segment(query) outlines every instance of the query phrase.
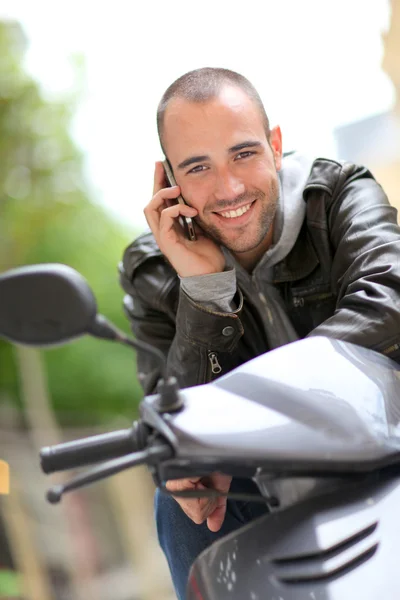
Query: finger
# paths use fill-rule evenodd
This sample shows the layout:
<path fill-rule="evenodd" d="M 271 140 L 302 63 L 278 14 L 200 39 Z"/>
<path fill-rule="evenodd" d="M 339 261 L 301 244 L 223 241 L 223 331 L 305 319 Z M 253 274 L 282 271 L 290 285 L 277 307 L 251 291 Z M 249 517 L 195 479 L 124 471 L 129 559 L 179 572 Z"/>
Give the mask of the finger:
<path fill-rule="evenodd" d="M 200 484 L 202 477 L 200 476 L 196 477 L 193 477 L 189 478 L 186 480 L 184 481 L 187 481 L 194 486 L 196 484 Z"/>
<path fill-rule="evenodd" d="M 209 516 L 214 512 L 217 507 L 217 503 L 215 498 L 202 498 L 198 499 L 188 500 L 181 502 L 180 504 L 185 513 L 193 522 L 197 524 L 201 524 L 206 521 Z"/>
<path fill-rule="evenodd" d="M 215 510 L 211 513 L 207 519 L 207 526 L 211 531 L 216 532 L 220 530 L 224 521 L 226 512 L 227 500 L 226 496 L 220 496 L 217 500 Z M 211 475 L 209 484 L 212 487 L 225 494 L 229 491 L 232 479 L 232 477 L 228 475 L 218 472 L 216 472 Z"/>
<path fill-rule="evenodd" d="M 191 207 L 184 205 L 180 204 L 176 204 L 170 207 L 163 210 L 160 216 L 159 227 L 159 231 L 161 236 L 165 236 L 173 229 L 176 231 L 177 220 L 179 216 L 194 217 L 197 215 L 197 210 Z M 184 237 L 184 233 L 182 229 L 181 237 Z"/>
<path fill-rule="evenodd" d="M 225 518 L 227 503 L 227 497 L 222 497 L 218 499 L 217 505 L 211 514 L 207 517 L 207 525 L 210 531 L 215 532 L 219 531 L 223 524 Z"/>
<path fill-rule="evenodd" d="M 169 480 L 165 484 L 167 489 L 170 491 L 180 491 L 188 489 L 193 489 L 196 483 L 200 482 L 201 477 L 194 477 L 189 479 L 189 478 Z"/>
<path fill-rule="evenodd" d="M 160 214 L 160 225 L 162 228 L 164 221 L 165 224 L 171 220 L 176 220 L 179 216 L 192 217 L 192 218 L 196 216 L 198 212 L 197 210 L 189 206 L 182 204 L 175 204 L 171 206 L 164 209 Z"/>
<path fill-rule="evenodd" d="M 149 225 L 155 235 L 158 231 L 159 224 L 161 211 L 165 209 L 169 205 L 166 203 L 170 200 L 173 201 L 179 194 L 180 190 L 178 186 L 170 188 L 164 188 L 157 193 L 152 199 L 148 205 L 144 208 L 144 214 Z"/>
<path fill-rule="evenodd" d="M 218 531 L 221 527 L 225 518 L 226 508 L 226 497 L 221 497 L 185 499 L 175 495 L 174 498 L 178 503 L 186 515 L 196 524 L 201 524 L 207 520 L 207 525 L 211 531 Z M 193 477 L 189 479 L 184 479 L 170 480 L 166 482 L 167 489 L 173 493 L 186 490 L 210 490 L 210 484 L 213 482 L 222 488 L 218 491 L 228 491 L 230 484 L 231 477 L 216 473 L 210 478 Z"/>
<path fill-rule="evenodd" d="M 180 191 L 179 185 L 171 187 L 163 188 L 156 193 L 152 198 L 148 205 L 145 207 L 144 212 L 149 211 L 162 209 L 166 207 L 168 201 L 173 201 L 175 198 L 175 204 Z"/>
<path fill-rule="evenodd" d="M 209 489 L 200 482 L 201 477 L 195 477 L 190 479 L 186 479 L 167 481 L 166 486 L 182 509 L 187 516 L 196 524 L 202 524 L 215 509 L 217 505 L 217 499 L 213 498 L 196 498 L 186 499 L 179 496 L 175 496 L 173 492 L 177 492 L 189 490 L 204 490 Z"/>
<path fill-rule="evenodd" d="M 196 503 L 190 503 L 191 517 L 195 523 L 199 524 L 203 523 L 207 519 L 210 514 L 212 514 L 217 506 L 219 498 L 214 497 L 201 497 L 196 499 Z M 195 491 L 210 491 L 207 485 L 203 484 L 203 477 L 199 482 L 195 484 Z"/>
<path fill-rule="evenodd" d="M 155 164 L 154 179 L 153 192 L 153 196 L 159 191 L 164 188 L 168 186 L 163 165 L 161 161 L 157 161 Z"/>

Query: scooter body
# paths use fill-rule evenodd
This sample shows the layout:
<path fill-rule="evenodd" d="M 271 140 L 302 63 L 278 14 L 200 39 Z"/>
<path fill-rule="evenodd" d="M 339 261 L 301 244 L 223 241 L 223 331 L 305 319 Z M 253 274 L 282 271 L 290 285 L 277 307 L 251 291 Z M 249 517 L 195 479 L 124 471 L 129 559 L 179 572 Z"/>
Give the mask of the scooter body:
<path fill-rule="evenodd" d="M 400 477 L 380 482 L 368 482 L 340 488 L 333 492 L 311 498 L 261 518 L 216 542 L 199 556 L 192 567 L 187 596 L 187 600 L 359 600 L 377 600 L 381 598 L 392 600 L 399 598 L 399 575 L 398 571 L 400 528 L 399 508 L 400 498 Z"/>
<path fill-rule="evenodd" d="M 270 513 L 216 542 L 199 556 L 192 567 L 188 588 L 188 600 L 281 600 L 394 599 L 399 597 L 397 566 L 399 552 L 400 520 L 398 513 L 400 498 L 400 393 L 398 365 L 384 356 L 348 343 L 322 338 L 310 338 L 284 347 L 250 361 L 212 383 L 182 391 L 185 408 L 175 415 L 168 415 L 166 421 L 176 440 L 176 458 L 163 465 L 163 477 L 168 478 L 186 470 L 188 463 L 206 472 L 209 462 L 227 471 L 241 465 L 241 476 L 258 466 L 253 476 L 264 498 L 278 500 Z"/>

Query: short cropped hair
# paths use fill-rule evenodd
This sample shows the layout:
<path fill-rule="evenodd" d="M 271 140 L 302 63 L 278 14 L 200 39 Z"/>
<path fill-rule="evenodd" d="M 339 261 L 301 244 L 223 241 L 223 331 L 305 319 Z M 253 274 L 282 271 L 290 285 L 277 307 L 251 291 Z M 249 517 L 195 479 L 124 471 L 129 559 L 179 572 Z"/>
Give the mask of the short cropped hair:
<path fill-rule="evenodd" d="M 224 86 L 229 85 L 238 87 L 246 93 L 258 105 L 264 124 L 264 128 L 268 140 L 270 136 L 270 126 L 268 117 L 261 99 L 258 93 L 252 84 L 243 76 L 236 72 L 222 68 L 212 68 L 206 67 L 191 71 L 181 76 L 170 85 L 163 95 L 157 109 L 157 126 L 158 134 L 161 146 L 164 151 L 163 142 L 164 116 L 168 105 L 173 98 L 181 98 L 191 102 L 200 103 L 206 102 L 217 97 Z"/>

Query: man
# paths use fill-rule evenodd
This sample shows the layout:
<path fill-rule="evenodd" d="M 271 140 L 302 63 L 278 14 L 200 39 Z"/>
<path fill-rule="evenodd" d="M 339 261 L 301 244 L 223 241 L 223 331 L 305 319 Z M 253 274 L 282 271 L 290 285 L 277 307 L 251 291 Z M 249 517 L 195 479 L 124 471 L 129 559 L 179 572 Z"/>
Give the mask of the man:
<path fill-rule="evenodd" d="M 166 356 L 169 374 L 175 375 L 182 387 L 204 383 L 262 353 L 308 335 L 324 335 L 366 346 L 400 360 L 400 231 L 396 221 L 396 211 L 389 204 L 383 191 L 365 168 L 323 159 L 314 162 L 294 153 L 283 157 L 280 127 L 271 128 L 262 103 L 253 86 L 241 75 L 222 69 L 200 69 L 182 76 L 167 89 L 158 108 L 158 128 L 161 145 L 174 173 L 178 187 L 167 188 L 162 163 L 156 163 L 153 198 L 144 211 L 152 233 L 143 235 L 125 250 L 120 278 L 127 295 L 125 305 L 136 336 L 158 347 Z M 156 513 L 159 538 L 171 570 L 178 596 L 183 599 L 189 568 L 198 553 L 217 538 L 265 511 L 258 505 L 245 505 L 221 499 L 182 499 L 156 495 Z M 254 483 L 216 473 L 209 478 L 173 481 L 166 483 L 171 491 L 212 487 L 220 491 L 250 491 Z M 146 394 L 156 388 L 156 367 L 149 356 L 138 353 L 138 369 Z M 178 217 L 191 217 L 196 223 L 197 241 L 188 241 Z M 188 206 L 175 202 L 181 192 Z"/>

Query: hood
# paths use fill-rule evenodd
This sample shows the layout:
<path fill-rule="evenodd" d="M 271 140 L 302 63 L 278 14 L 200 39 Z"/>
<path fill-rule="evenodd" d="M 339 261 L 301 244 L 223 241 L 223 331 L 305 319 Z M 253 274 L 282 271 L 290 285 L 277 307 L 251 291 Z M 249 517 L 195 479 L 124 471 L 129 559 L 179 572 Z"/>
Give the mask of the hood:
<path fill-rule="evenodd" d="M 283 157 L 282 167 L 278 174 L 279 178 L 280 194 L 278 204 L 278 208 L 275 220 L 275 226 L 273 244 L 268 250 L 258 264 L 256 270 L 261 267 L 264 270 L 273 266 L 284 259 L 291 251 L 297 239 L 305 217 L 306 209 L 306 205 L 303 198 L 303 191 L 310 174 L 311 168 L 315 159 L 296 152 Z"/>

